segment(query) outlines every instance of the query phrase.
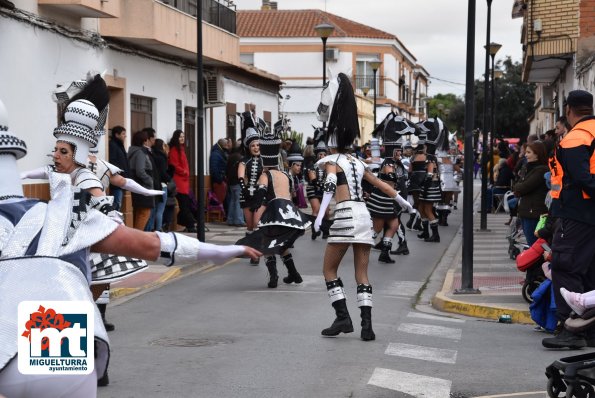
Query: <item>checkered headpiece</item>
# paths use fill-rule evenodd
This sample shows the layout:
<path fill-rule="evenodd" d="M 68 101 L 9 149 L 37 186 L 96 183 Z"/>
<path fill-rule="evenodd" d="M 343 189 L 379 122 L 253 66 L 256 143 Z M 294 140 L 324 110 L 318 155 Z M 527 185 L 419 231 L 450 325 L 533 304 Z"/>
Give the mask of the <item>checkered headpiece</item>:
<path fill-rule="evenodd" d="M 55 129 L 53 133 L 57 140 L 69 143 L 74 146 L 74 161 L 78 164 L 86 168 L 89 148 L 97 145 L 97 139 L 95 132 L 99 117 L 99 113 L 93 104 L 86 100 L 77 100 L 68 105 L 64 113 L 64 122 Z"/>
<path fill-rule="evenodd" d="M 27 147 L 24 141 L 13 135 L 9 130 L 9 125 L 7 111 L 2 101 L 0 101 L 0 155 L 9 154 L 15 155 L 16 159 L 19 159 L 25 156 L 27 152 Z"/>

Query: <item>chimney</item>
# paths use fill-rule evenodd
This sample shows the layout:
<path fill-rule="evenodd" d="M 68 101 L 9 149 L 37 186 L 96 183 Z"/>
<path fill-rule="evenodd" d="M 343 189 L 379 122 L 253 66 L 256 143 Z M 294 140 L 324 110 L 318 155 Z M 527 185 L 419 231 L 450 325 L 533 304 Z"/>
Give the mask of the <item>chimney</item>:
<path fill-rule="evenodd" d="M 263 0 L 262 0 L 262 3 L 261 10 L 278 10 L 277 1 Z"/>

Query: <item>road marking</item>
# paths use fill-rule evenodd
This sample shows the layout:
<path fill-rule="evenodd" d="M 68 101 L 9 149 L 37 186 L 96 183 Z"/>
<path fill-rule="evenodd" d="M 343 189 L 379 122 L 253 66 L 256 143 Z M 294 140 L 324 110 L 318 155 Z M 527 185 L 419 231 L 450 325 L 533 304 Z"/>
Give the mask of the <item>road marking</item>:
<path fill-rule="evenodd" d="M 481 396 L 473 397 L 474 398 L 494 398 L 513 397 L 524 396 L 529 395 L 534 396 L 532 395 L 541 396 L 547 396 L 547 391 L 535 391 L 531 392 L 523 392 L 506 394 L 490 395 Z"/>
<path fill-rule="evenodd" d="M 400 392 L 421 398 L 449 398 L 452 382 L 448 380 L 436 378 L 388 369 L 380 368 L 376 368 L 368 383 L 368 384 L 391 390 Z"/>
<path fill-rule="evenodd" d="M 409 312 L 407 316 L 409 318 L 416 318 L 430 320 L 444 321 L 449 322 L 460 323 L 464 323 L 465 321 L 466 320 L 451 318 L 449 317 L 433 315 L 424 313 L 416 312 Z"/>
<path fill-rule="evenodd" d="M 414 345 L 399 343 L 390 343 L 385 352 L 386 355 L 389 355 L 422 360 L 441 363 L 454 364 L 456 363 L 457 351 L 455 350 L 442 349 L 438 348 Z"/>
<path fill-rule="evenodd" d="M 457 328 L 452 328 L 440 326 L 431 325 L 423 324 L 403 323 L 399 325 L 398 331 L 414 334 L 424 335 L 445 338 L 460 340 L 462 334 L 462 330 Z"/>
<path fill-rule="evenodd" d="M 390 284 L 386 289 L 377 289 L 385 294 L 389 295 L 404 296 L 412 297 L 416 295 L 421 288 L 425 282 L 415 281 L 397 281 Z"/>

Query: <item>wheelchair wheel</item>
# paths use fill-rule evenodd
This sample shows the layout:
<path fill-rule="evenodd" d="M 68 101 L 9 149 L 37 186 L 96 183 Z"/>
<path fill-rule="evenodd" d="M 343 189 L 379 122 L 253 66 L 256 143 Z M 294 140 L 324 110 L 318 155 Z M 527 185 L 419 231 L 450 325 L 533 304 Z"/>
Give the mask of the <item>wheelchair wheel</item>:
<path fill-rule="evenodd" d="M 529 304 L 533 302 L 532 298 L 531 297 L 532 293 L 539 287 L 540 283 L 539 281 L 535 280 L 531 281 L 525 281 L 522 287 L 522 296 L 525 301 Z"/>
<path fill-rule="evenodd" d="M 548 380 L 546 389 L 549 397 L 552 398 L 559 398 L 565 396 L 566 389 L 567 389 L 565 384 L 561 378 L 550 377 Z"/>
<path fill-rule="evenodd" d="M 568 385 L 566 392 L 566 398 L 595 398 L 595 390 L 592 385 L 585 382 L 575 382 Z"/>

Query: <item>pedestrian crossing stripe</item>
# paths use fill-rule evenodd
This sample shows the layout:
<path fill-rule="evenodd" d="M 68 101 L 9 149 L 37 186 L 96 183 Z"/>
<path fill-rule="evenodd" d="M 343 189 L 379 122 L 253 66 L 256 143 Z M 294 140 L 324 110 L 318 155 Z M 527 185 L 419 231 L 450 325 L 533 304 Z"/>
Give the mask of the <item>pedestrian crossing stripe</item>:
<path fill-rule="evenodd" d="M 417 397 L 430 398 L 449 398 L 452 382 L 448 380 L 388 369 L 380 368 L 376 368 L 367 384 L 387 389 L 397 391 Z"/>
<path fill-rule="evenodd" d="M 457 328 L 452 328 L 440 326 L 423 324 L 403 323 L 399 325 L 398 331 L 413 334 L 423 335 L 436 337 L 443 338 L 447 338 L 457 340 L 461 340 L 462 330 Z"/>
<path fill-rule="evenodd" d="M 457 352 L 456 350 L 443 349 L 431 347 L 414 345 L 401 343 L 390 343 L 385 352 L 386 355 L 396 356 L 421 360 L 450 364 L 456 364 Z"/>
<path fill-rule="evenodd" d="M 415 318 L 429 320 L 442 321 L 456 323 L 464 323 L 465 321 L 466 320 L 453 318 L 450 317 L 433 315 L 419 312 L 409 312 L 407 315 L 408 318 Z"/>

